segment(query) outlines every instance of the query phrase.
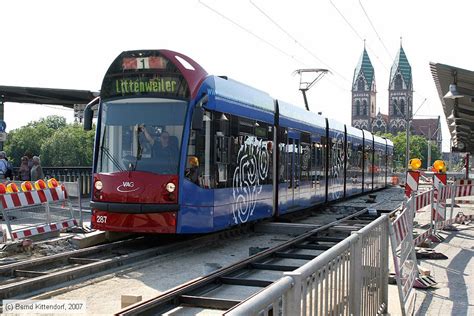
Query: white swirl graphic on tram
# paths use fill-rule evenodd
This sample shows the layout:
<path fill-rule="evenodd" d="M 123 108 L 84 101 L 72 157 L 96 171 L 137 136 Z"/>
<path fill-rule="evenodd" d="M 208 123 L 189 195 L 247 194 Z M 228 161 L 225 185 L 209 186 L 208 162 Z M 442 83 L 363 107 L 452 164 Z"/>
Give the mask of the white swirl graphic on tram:
<path fill-rule="evenodd" d="M 233 177 L 233 216 L 235 224 L 241 223 L 245 223 L 253 214 L 257 201 L 257 197 L 262 191 L 262 182 L 267 178 L 270 165 L 269 159 L 270 155 L 267 149 L 267 141 L 260 140 L 253 136 L 248 136 L 240 147 L 237 157 L 237 165 Z"/>
<path fill-rule="evenodd" d="M 334 137 L 333 142 L 331 147 L 332 153 L 330 161 L 329 174 L 329 181 L 330 193 L 333 199 L 337 199 L 341 198 L 343 194 L 344 174 L 343 175 L 344 167 L 344 151 L 343 147 L 344 141 L 344 133 L 339 133 Z"/>

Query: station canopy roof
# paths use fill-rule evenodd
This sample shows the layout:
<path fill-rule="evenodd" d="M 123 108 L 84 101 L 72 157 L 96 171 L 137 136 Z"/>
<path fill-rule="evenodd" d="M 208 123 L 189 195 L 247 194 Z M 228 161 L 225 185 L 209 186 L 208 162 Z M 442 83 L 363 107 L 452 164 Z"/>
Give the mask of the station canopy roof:
<path fill-rule="evenodd" d="M 42 88 L 26 87 L 6 86 L 0 86 L 0 102 L 10 102 L 23 103 L 42 104 L 59 105 L 70 108 L 73 108 L 75 104 L 87 104 L 96 97 L 100 93 L 83 90 L 64 89 Z"/>
<path fill-rule="evenodd" d="M 474 72 L 460 68 L 443 64 L 430 62 L 430 66 L 434 81 L 436 85 L 453 142 L 453 151 L 474 153 Z"/>

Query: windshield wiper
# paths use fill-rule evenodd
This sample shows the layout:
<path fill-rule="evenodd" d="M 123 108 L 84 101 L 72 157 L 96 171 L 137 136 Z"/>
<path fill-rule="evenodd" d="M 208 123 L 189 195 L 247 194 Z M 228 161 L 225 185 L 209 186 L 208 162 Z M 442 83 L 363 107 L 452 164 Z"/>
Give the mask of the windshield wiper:
<path fill-rule="evenodd" d="M 140 134 L 142 131 L 139 126 L 137 129 L 136 138 L 137 136 L 137 150 L 135 163 L 132 167 L 133 171 L 135 171 L 137 167 L 139 159 L 140 160 L 141 160 L 142 154 L 142 149 L 140 141 Z"/>
<path fill-rule="evenodd" d="M 107 148 L 102 145 L 100 148 L 101 152 L 101 153 L 105 153 L 106 155 L 114 165 L 119 171 L 124 171 L 124 170 L 120 165 L 120 164 L 110 152 L 108 148 Z"/>

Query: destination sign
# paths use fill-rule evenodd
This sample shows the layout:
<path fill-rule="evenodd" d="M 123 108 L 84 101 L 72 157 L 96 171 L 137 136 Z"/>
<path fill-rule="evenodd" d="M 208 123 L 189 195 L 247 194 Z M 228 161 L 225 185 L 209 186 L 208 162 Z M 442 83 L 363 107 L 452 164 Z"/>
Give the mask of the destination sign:
<path fill-rule="evenodd" d="M 136 93 L 176 93 L 179 83 L 177 79 L 173 78 L 149 78 L 127 79 L 115 79 L 115 91 L 117 94 Z"/>
<path fill-rule="evenodd" d="M 163 56 L 159 56 L 159 52 L 155 51 L 135 51 L 131 52 L 124 52 L 113 62 L 106 74 L 103 81 L 101 91 L 101 98 L 104 99 L 125 96 L 139 96 L 173 98 L 189 98 L 189 92 L 187 83 L 180 71 L 173 63 Z"/>

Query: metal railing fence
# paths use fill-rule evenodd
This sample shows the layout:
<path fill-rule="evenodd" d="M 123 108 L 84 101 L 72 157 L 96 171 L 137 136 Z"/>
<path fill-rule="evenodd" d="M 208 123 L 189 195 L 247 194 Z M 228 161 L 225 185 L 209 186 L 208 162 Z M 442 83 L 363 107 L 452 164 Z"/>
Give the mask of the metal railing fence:
<path fill-rule="evenodd" d="M 258 293 L 229 310 L 225 315 L 362 315 L 375 315 L 386 311 L 388 299 L 388 215 L 383 215 L 360 231 L 355 233 L 296 270 L 291 272 L 285 272 L 283 277 Z"/>
<path fill-rule="evenodd" d="M 83 196 L 90 195 L 92 172 L 92 167 L 43 167 L 43 171 L 46 178 L 54 178 L 61 182 L 81 182 L 81 195 Z M 18 168 L 14 168 L 14 180 L 18 181 Z"/>

